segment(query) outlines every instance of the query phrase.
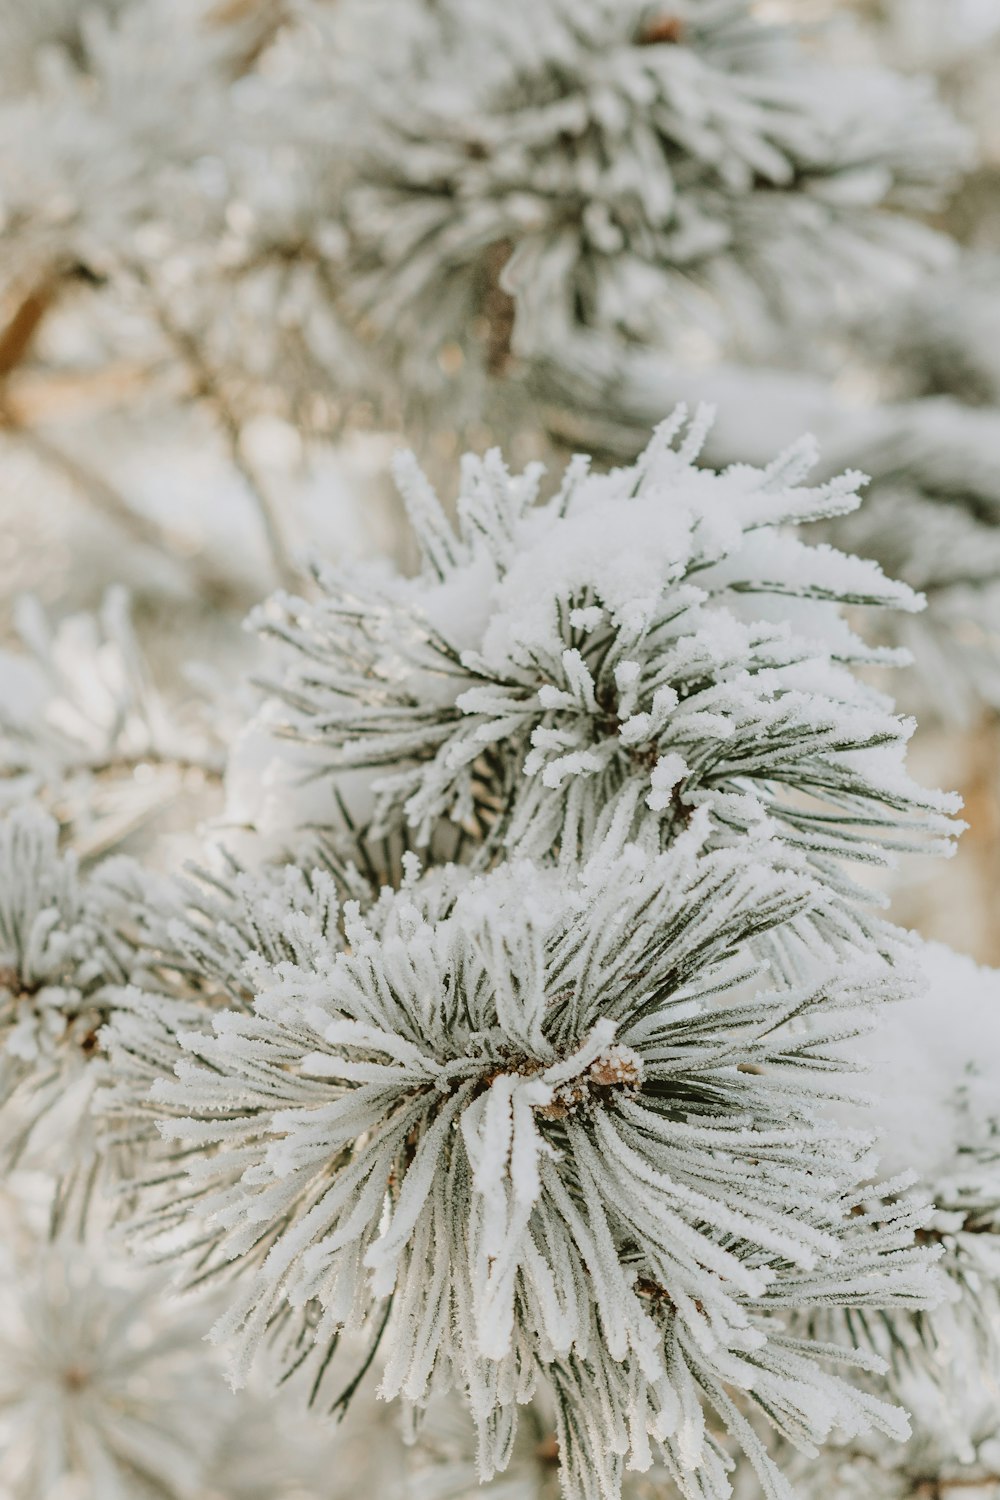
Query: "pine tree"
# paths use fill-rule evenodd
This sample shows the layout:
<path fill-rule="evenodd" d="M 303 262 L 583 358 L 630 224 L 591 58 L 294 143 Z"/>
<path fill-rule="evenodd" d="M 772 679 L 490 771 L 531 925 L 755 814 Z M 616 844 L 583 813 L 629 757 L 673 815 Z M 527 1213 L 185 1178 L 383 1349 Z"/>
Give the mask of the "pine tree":
<path fill-rule="evenodd" d="M 204 1303 L 181 1303 L 169 1293 L 162 1273 L 137 1269 L 109 1251 L 106 1235 L 84 1241 L 61 1235 L 52 1244 L 32 1212 L 6 1203 L 0 1262 L 0 1460 L 5 1494 L 36 1500 L 72 1494 L 127 1500 L 202 1500 L 225 1494 L 228 1500 L 287 1500 L 320 1488 L 321 1444 L 286 1408 L 271 1413 L 258 1395 L 229 1393 L 198 1334 Z"/>
<path fill-rule="evenodd" d="M 995 361 L 988 340 L 993 257 L 958 255 L 948 235 L 989 198 L 981 166 L 943 218 L 944 195 L 971 161 L 970 136 L 912 70 L 917 29 L 887 0 L 838 40 L 741 0 L 508 0 L 112 0 L 0 6 L 1 504 L 18 522 L 0 567 L 31 571 L 56 609 L 21 600 L 0 670 L 0 1487 L 15 1500 L 328 1500 L 371 1492 L 422 1500 L 583 1500 L 929 1494 L 1000 1483 L 996 974 L 898 929 L 885 910 L 900 855 L 951 853 L 960 803 L 915 780 L 884 669 L 904 667 L 920 715 L 974 716 L 998 697 Z M 983 67 L 990 20 L 974 2 L 951 0 L 931 59 L 989 163 L 988 126 L 947 75 Z M 393 471 L 400 504 L 336 489 L 371 429 L 408 434 Z M 18 484 L 84 496 L 101 525 L 55 547 Z M 330 517 L 300 546 L 320 512 L 303 454 L 333 473 Z M 381 521 L 385 557 L 349 560 Z"/>
<path fill-rule="evenodd" d="M 718 476 L 692 466 L 702 430 L 676 414 L 635 467 L 592 479 L 576 461 L 551 501 L 537 501 L 538 475 L 512 476 L 495 457 L 466 464 L 456 532 L 411 464 L 400 471 L 426 564 L 414 581 L 326 575 L 316 604 L 276 599 L 261 619 L 290 649 L 279 684 L 289 715 L 266 725 L 312 747 L 312 776 L 356 773 L 332 827 L 308 830 L 327 852 L 327 872 L 208 874 L 170 899 L 153 892 L 137 974 L 104 1034 L 110 1078 L 99 1105 L 114 1141 L 147 1142 L 124 1184 L 132 1235 L 152 1254 L 231 1287 L 214 1336 L 231 1344 L 237 1382 L 259 1352 L 314 1403 L 342 1409 L 371 1364 L 382 1361 L 382 1392 L 414 1407 L 454 1387 L 478 1425 L 480 1473 L 502 1471 L 515 1448 L 518 1408 L 542 1389 L 553 1406 L 564 1493 L 618 1495 L 626 1471 L 657 1461 L 684 1493 L 726 1495 L 733 1446 L 777 1495 L 785 1484 L 747 1412 L 797 1447 L 872 1429 L 901 1437 L 901 1419 L 870 1390 L 823 1365 L 884 1371 L 881 1352 L 785 1328 L 780 1308 L 908 1309 L 936 1303 L 935 1253 L 913 1244 L 930 1211 L 900 1177 L 880 1180 L 865 1132 L 836 1125 L 830 1101 L 850 1099 L 840 1046 L 913 983 L 903 938 L 865 915 L 842 863 L 947 834 L 948 803 L 908 785 L 900 758 L 907 728 L 849 675 L 847 662 L 877 660 L 844 625 L 840 605 L 916 603 L 869 566 L 770 529 L 854 505 L 852 478 L 814 491 L 799 486 L 810 452 Z M 830 800 L 812 813 L 799 793 Z"/>
<path fill-rule="evenodd" d="M 919 78 L 902 78 L 883 63 L 970 68 L 992 34 L 987 8 L 955 3 L 944 18 L 886 5 L 880 35 L 906 44 L 863 47 L 861 60 L 832 59 L 791 24 L 762 21 L 745 0 L 519 5 L 304 0 L 298 3 L 135 0 L 86 15 L 72 5 L 47 7 L 31 23 L 7 19 L 13 83 L 0 117 L 7 247 L 0 357 L 8 437 L 52 483 L 56 475 L 147 555 L 166 529 L 189 556 L 174 586 L 247 603 L 268 564 L 290 582 L 312 513 L 302 468 L 329 467 L 328 434 L 399 422 L 434 468 L 455 455 L 455 424 L 478 445 L 497 437 L 517 456 L 579 446 L 630 461 L 678 400 L 707 399 L 723 409 L 706 460 L 765 462 L 807 429 L 820 435 L 833 463 L 873 473 L 881 500 L 943 530 L 955 499 L 907 452 L 904 489 L 882 459 L 931 424 L 968 496 L 956 558 L 929 583 L 930 652 L 963 677 L 947 709 L 967 716 L 996 699 L 994 652 L 967 645 L 956 617 L 969 610 L 991 637 L 995 573 L 979 544 L 997 438 L 990 422 L 970 441 L 964 415 L 890 408 L 882 430 L 844 405 L 827 379 L 842 361 L 844 320 L 863 330 L 904 282 L 918 284 L 917 307 L 936 294 L 922 272 L 946 264 L 954 247 L 928 221 L 972 162 L 969 141 Z M 265 544 L 243 557 L 206 539 L 195 509 L 169 521 L 135 449 L 139 422 L 145 448 L 157 444 L 178 473 L 174 494 L 230 487 L 234 507 Z M 94 392 L 104 444 L 39 410 L 23 372 L 33 365 Z M 134 395 L 129 423 L 102 411 L 104 385 L 117 402 L 123 363 Z M 923 588 L 926 558 L 897 556 L 875 554 Z M 73 324 L 84 312 L 95 332 L 82 349 Z M 983 140 L 991 126 L 980 109 L 968 111 Z M 898 347 L 886 394 L 909 353 Z"/>

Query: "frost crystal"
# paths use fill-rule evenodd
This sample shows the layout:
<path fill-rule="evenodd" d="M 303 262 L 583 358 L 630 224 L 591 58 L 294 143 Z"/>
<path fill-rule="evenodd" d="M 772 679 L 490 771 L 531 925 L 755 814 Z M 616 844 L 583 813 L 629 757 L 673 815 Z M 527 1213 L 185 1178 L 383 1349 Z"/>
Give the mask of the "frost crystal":
<path fill-rule="evenodd" d="M 3 1466 L 4 1492 L 15 1500 L 50 1500 L 59 1494 L 98 1500 L 196 1500 L 224 1414 L 225 1393 L 197 1343 L 197 1311 L 156 1303 L 163 1279 L 116 1268 L 73 1245 L 37 1248 L 32 1256 L 14 1255 L 0 1270 L 0 1462 Z"/>
<path fill-rule="evenodd" d="M 921 788 L 906 766 L 912 725 L 878 688 L 880 669 L 907 665 L 939 719 L 1000 706 L 996 259 L 990 163 L 946 206 L 969 141 L 928 82 L 881 67 L 891 34 L 985 137 L 995 0 L 52 0 L 0 0 L 0 599 L 27 585 L 61 612 L 15 604 L 0 659 L 0 1500 L 469 1500 L 477 1480 L 515 1500 L 775 1500 L 937 1500 L 953 1487 L 1000 1488 L 1000 1036 L 998 979 L 888 923 L 898 853 L 950 851 L 958 800 Z M 416 450 L 395 471 L 409 529 L 371 471 L 402 428 Z M 992 793 L 988 726 L 975 741 L 974 810 Z M 121 1240 L 174 1275 L 124 1270 L 114 1259 Z M 121 589 L 84 614 L 120 571 L 139 597 L 134 628 Z M 237 630 L 249 600 L 281 583 L 253 620 L 263 640 Z M 463 443 L 470 446 L 454 496 L 438 485 Z M 376 533 L 391 559 L 350 564 Z M 181 661 L 190 646 L 212 658 L 195 679 Z M 304 567 L 303 538 L 334 561 Z M 257 683 L 232 688 L 253 651 Z"/>
<path fill-rule="evenodd" d="M 374 832 L 404 829 L 424 846 L 447 819 L 460 826 L 480 862 L 501 854 L 577 858 L 620 805 L 635 802 L 634 826 L 658 843 L 668 843 L 703 806 L 722 839 L 763 824 L 805 852 L 832 887 L 849 889 L 839 860 L 885 861 L 890 850 L 946 839 L 954 801 L 919 789 L 904 772 L 904 750 L 911 729 L 882 694 L 857 682 L 851 666 L 895 659 L 862 643 L 843 619 L 842 605 L 919 609 L 920 601 L 907 587 L 889 582 L 875 565 L 807 541 L 783 528 L 854 508 L 860 476 L 850 474 L 816 489 L 801 486 L 814 456 L 803 442 L 763 471 L 737 465 L 719 474 L 693 467 L 708 418 L 701 412 L 687 432 L 679 410 L 633 466 L 596 476 L 574 459 L 557 494 L 539 503 L 537 471 L 512 476 L 496 454 L 465 460 L 455 530 L 423 477 L 409 460 L 397 474 L 424 562 L 415 580 L 319 571 L 323 593 L 316 602 L 279 598 L 258 613 L 260 629 L 292 648 L 272 688 L 285 705 L 283 732 L 313 749 L 314 774 L 370 769 Z"/>
<path fill-rule="evenodd" d="M 394 377 L 417 396 L 449 385 L 467 402 L 484 375 L 502 375 L 521 360 L 545 390 L 545 367 L 592 361 L 609 373 L 628 344 L 651 343 L 676 354 L 686 335 L 757 333 L 794 312 L 797 336 L 828 314 L 833 286 L 845 297 L 891 284 L 905 267 L 937 258 L 942 248 L 923 225 L 885 209 L 933 203 L 966 155 L 962 133 L 923 85 L 879 70 L 829 66 L 802 47 L 791 28 L 766 24 L 745 0 L 651 6 L 644 0 L 519 0 L 500 8 L 484 0 L 461 0 L 415 9 L 405 0 L 344 5 L 334 32 L 343 134 L 338 164 L 343 245 L 334 275 L 345 320 L 366 340 L 392 349 Z"/>
<path fill-rule="evenodd" d="M 837 1041 L 858 1029 L 860 1012 L 898 992 L 900 980 L 878 959 L 819 975 L 807 986 L 762 991 L 754 941 L 816 900 L 815 884 L 773 849 L 708 849 L 706 812 L 662 854 L 646 853 L 612 833 L 575 877 L 515 861 L 489 875 L 416 876 L 364 915 L 348 902 L 342 947 L 316 919 L 293 913 L 285 922 L 294 960 L 249 959 L 253 1007 L 208 1013 L 137 992 L 108 1027 L 115 1088 L 110 1109 L 159 1118 L 165 1151 L 152 1164 L 135 1230 L 170 1260 L 182 1254 L 198 1278 L 234 1265 L 245 1273 L 215 1337 L 238 1340 L 237 1381 L 264 1337 L 277 1339 L 289 1367 L 305 1367 L 319 1400 L 335 1346 L 345 1330 L 387 1350 L 381 1391 L 421 1407 L 434 1390 L 458 1385 L 478 1422 L 483 1474 L 505 1467 L 520 1405 L 544 1378 L 555 1394 L 566 1494 L 617 1494 L 625 1467 L 644 1469 L 658 1454 L 686 1494 L 726 1494 L 726 1457 L 704 1422 L 711 1408 L 777 1494 L 778 1476 L 738 1406 L 745 1399 L 793 1442 L 818 1442 L 833 1429 L 902 1431 L 900 1416 L 824 1369 L 831 1350 L 785 1331 L 779 1309 L 818 1297 L 830 1305 L 916 1305 L 934 1295 L 928 1262 L 908 1244 L 925 1211 L 873 1186 L 867 1137 L 824 1118 L 822 1098 L 840 1093 Z M 178 1195 L 174 1177 L 186 1162 L 189 1186 Z"/>
<path fill-rule="evenodd" d="M 93 1082 L 92 1062 L 100 1050 L 100 1030 L 112 1010 L 114 990 L 127 980 L 133 949 L 123 933 L 123 909 L 113 882 L 101 871 L 85 880 L 78 873 L 75 855 L 58 853 L 56 823 L 34 807 L 15 810 L 0 822 L 0 1150 L 8 1157 L 22 1152 L 49 1110 L 77 1115 L 68 1137 L 79 1148 L 78 1117 L 85 1115 Z M 66 1161 L 66 1136 L 60 1139 L 59 1154 Z"/>
<path fill-rule="evenodd" d="M 947 1489 L 949 1477 L 963 1471 L 969 1484 L 991 1484 L 1000 1438 L 996 1404 L 996 1372 L 1000 1363 L 1000 975 L 936 944 L 918 949 L 924 984 L 888 1013 L 881 1026 L 852 1045 L 869 1069 L 874 1108 L 846 1113 L 854 1123 L 875 1126 L 882 1169 L 915 1171 L 935 1210 L 917 1237 L 943 1250 L 940 1266 L 948 1280 L 948 1298 L 936 1309 L 897 1314 L 886 1322 L 816 1312 L 805 1321 L 816 1337 L 833 1335 L 846 1344 L 874 1348 L 889 1364 L 888 1388 L 914 1416 L 915 1442 L 897 1454 L 880 1454 L 887 1495 L 903 1495 L 919 1476 L 934 1476 Z M 860 1475 L 865 1474 L 877 1451 L 864 1439 L 851 1449 Z"/>
<path fill-rule="evenodd" d="M 206 724 L 193 717 L 190 704 L 170 701 L 157 688 L 133 629 L 127 592 L 112 588 L 97 613 L 69 616 L 55 627 L 34 599 L 21 599 L 15 617 L 25 654 L 0 653 L 0 677 L 14 671 L 15 690 L 0 696 L 0 802 L 38 798 L 70 834 L 75 850 L 86 859 L 107 852 L 163 814 L 164 805 L 221 771 L 221 752 Z"/>
<path fill-rule="evenodd" d="M 109 1251 L 106 1237 L 90 1236 L 83 1243 L 63 1236 L 49 1244 L 24 1203 L 6 1204 L 0 1257 L 0 1463 L 4 1500 L 299 1500 L 328 1491 L 321 1476 L 329 1471 L 329 1433 L 309 1432 L 289 1404 L 257 1392 L 232 1395 L 202 1337 L 204 1319 L 212 1315 L 204 1300 L 171 1297 L 162 1273 L 139 1270 Z"/>

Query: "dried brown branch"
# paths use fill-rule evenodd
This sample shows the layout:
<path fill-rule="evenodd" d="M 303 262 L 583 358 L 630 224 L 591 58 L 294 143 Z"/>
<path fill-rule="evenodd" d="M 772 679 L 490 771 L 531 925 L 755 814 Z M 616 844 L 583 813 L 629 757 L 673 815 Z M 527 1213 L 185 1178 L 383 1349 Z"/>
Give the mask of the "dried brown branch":
<path fill-rule="evenodd" d="M 668 14 L 651 20 L 640 33 L 639 39 L 640 45 L 671 44 L 675 45 L 682 42 L 684 33 L 684 23 L 680 17 Z"/>
<path fill-rule="evenodd" d="M 242 423 L 231 403 L 216 372 L 211 367 L 198 340 L 175 320 L 159 298 L 144 269 L 133 266 L 133 271 L 145 290 L 158 325 L 190 372 L 193 398 L 204 401 L 215 414 L 225 435 L 233 464 L 243 479 L 254 502 L 276 572 L 282 583 L 293 586 L 300 582 L 301 572 L 291 557 L 278 516 L 279 507 L 244 452 L 242 442 Z"/>
<path fill-rule="evenodd" d="M 933 1500 L 940 1500 L 949 1490 L 972 1489 L 985 1489 L 989 1486 L 1000 1484 L 1000 1474 L 971 1475 L 948 1478 L 940 1477 L 929 1477 L 916 1481 L 910 1493 L 914 1496 L 926 1496 Z"/>
<path fill-rule="evenodd" d="M 233 72 L 235 77 L 240 77 L 251 71 L 260 57 L 268 48 L 287 18 L 288 10 L 283 0 L 219 0 L 207 16 L 209 24 L 215 28 L 230 27 L 242 27 L 246 34 L 246 43 L 242 51 L 234 61 Z"/>
<path fill-rule="evenodd" d="M 61 474 L 99 511 L 111 519 L 136 543 L 179 559 L 189 568 L 201 593 L 216 600 L 242 603 L 232 581 L 197 556 L 191 557 L 185 542 L 133 508 L 123 494 L 101 474 L 83 463 L 59 444 L 33 427 L 22 425 L 8 403 L 0 399 L 0 429 L 45 464 Z"/>
<path fill-rule="evenodd" d="M 48 278 L 35 287 L 22 298 L 0 334 L 0 382 L 4 382 L 25 358 L 28 353 L 43 319 L 55 299 L 58 282 L 53 278 Z"/>

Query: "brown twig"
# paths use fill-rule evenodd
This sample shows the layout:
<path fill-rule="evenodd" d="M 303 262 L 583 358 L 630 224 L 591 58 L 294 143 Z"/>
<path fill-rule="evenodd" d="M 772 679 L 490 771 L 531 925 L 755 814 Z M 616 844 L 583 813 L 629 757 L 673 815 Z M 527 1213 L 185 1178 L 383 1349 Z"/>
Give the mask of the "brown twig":
<path fill-rule="evenodd" d="M 7 393 L 8 382 L 27 357 L 43 320 L 57 298 L 63 278 L 51 273 L 22 298 L 0 334 L 0 428 L 45 464 L 61 473 L 99 510 L 109 517 L 135 541 L 156 551 L 183 555 L 185 549 L 178 540 L 132 507 L 113 484 L 22 419 Z M 233 592 L 231 583 L 214 570 L 192 561 L 191 566 L 202 591 L 218 597 L 226 597 Z"/>
<path fill-rule="evenodd" d="M 484 260 L 484 272 L 487 283 L 484 295 L 482 312 L 487 326 L 486 351 L 487 368 L 490 374 L 502 375 L 510 363 L 516 308 L 515 300 L 501 285 L 502 272 L 511 255 L 513 247 L 509 241 L 500 241 L 489 249 Z"/>
<path fill-rule="evenodd" d="M 83 494 L 95 508 L 115 522 L 134 542 L 158 552 L 180 557 L 193 573 L 202 593 L 218 598 L 227 598 L 235 592 L 231 581 L 199 559 L 185 556 L 186 549 L 182 541 L 133 508 L 122 493 L 103 476 L 34 428 L 22 424 L 0 395 L 0 429 L 48 466 L 65 476 L 77 491 Z"/>
<path fill-rule="evenodd" d="M 987 1486 L 1000 1484 L 1000 1475 L 992 1474 L 977 1476 L 969 1475 L 950 1478 L 937 1477 L 927 1478 L 917 1481 L 911 1491 L 912 1496 L 922 1495 L 931 1497 L 931 1500 L 939 1500 L 948 1490 L 983 1488 Z"/>
<path fill-rule="evenodd" d="M 640 33 L 638 40 L 641 45 L 671 44 L 676 45 L 682 43 L 684 32 L 684 23 L 680 17 L 668 14 L 651 20 Z"/>
<path fill-rule="evenodd" d="M 25 358 L 40 326 L 56 295 L 57 281 L 53 278 L 47 278 L 23 297 L 0 334 L 0 382 L 4 382 Z"/>
<path fill-rule="evenodd" d="M 558 1468 L 560 1464 L 560 1454 L 557 1436 L 555 1432 L 550 1432 L 543 1437 L 536 1446 L 535 1453 L 536 1459 L 543 1468 Z"/>
<path fill-rule="evenodd" d="M 271 43 L 287 18 L 287 10 L 283 0 L 220 0 L 207 15 L 208 24 L 217 29 L 228 27 L 244 27 L 248 32 L 246 45 L 234 63 L 234 77 L 241 77 L 250 71 Z"/>
<path fill-rule="evenodd" d="M 300 571 L 291 558 L 278 517 L 278 506 L 243 451 L 241 422 L 226 395 L 215 371 L 211 368 L 197 339 L 175 321 L 161 301 L 144 270 L 133 265 L 133 270 L 146 292 L 159 326 L 192 374 L 194 398 L 203 400 L 214 410 L 224 432 L 234 467 L 243 479 L 254 502 L 276 572 L 283 584 L 295 586 L 300 580 Z"/>

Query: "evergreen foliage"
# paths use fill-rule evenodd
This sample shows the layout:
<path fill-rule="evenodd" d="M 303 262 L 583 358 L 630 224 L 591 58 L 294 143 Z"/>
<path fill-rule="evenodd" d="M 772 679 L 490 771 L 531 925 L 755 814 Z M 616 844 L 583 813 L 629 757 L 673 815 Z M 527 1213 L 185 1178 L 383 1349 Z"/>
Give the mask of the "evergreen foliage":
<path fill-rule="evenodd" d="M 32 495 L 45 601 L 19 600 L 0 663 L 0 1498 L 22 1500 L 470 1500 L 480 1483 L 499 1500 L 939 1499 L 953 1486 L 1000 1487 L 999 975 L 899 929 L 887 914 L 900 855 L 952 853 L 961 799 L 925 787 L 907 764 L 913 728 L 884 687 L 894 668 L 922 719 L 970 720 L 999 706 L 995 254 L 957 249 L 994 171 L 987 99 L 956 100 L 965 129 L 915 68 L 972 79 L 999 32 L 984 0 L 913 0 L 902 52 L 901 0 L 857 0 L 858 24 L 814 32 L 781 0 L 102 0 L 0 1 L 0 529 L 22 474 L 58 476 L 102 521 L 80 554 Z M 406 428 L 393 503 L 355 495 L 306 504 L 308 465 L 334 436 L 379 457 L 386 431 Z M 219 521 L 214 561 L 174 521 L 180 505 Z M 95 552 L 138 596 L 81 581 Z M 944 202 L 976 149 L 983 163 L 947 216 Z M 0 590 L 25 556 L 0 534 Z M 351 558 L 357 536 L 379 532 L 381 557 Z"/>

